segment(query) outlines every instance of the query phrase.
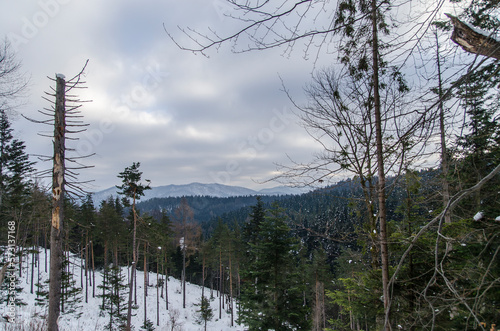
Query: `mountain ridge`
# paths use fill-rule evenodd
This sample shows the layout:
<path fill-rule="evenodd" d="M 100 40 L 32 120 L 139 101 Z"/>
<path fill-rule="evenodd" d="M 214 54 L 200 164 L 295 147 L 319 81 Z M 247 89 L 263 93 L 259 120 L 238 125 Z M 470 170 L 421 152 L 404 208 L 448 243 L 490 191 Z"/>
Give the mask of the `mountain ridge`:
<path fill-rule="evenodd" d="M 265 195 L 293 195 L 305 193 L 310 189 L 288 187 L 286 186 L 279 186 L 271 188 L 265 188 L 261 190 L 254 190 L 239 186 L 233 186 L 215 183 L 206 184 L 197 182 L 188 184 L 175 184 L 153 187 L 149 190 L 144 191 L 145 195 L 141 197 L 141 201 L 145 201 L 154 198 L 178 197 L 187 196 L 203 196 L 218 197 L 222 198 L 227 197 Z M 118 196 L 118 190 L 115 186 L 110 188 L 93 193 L 94 203 L 98 204 L 102 201 L 107 199 L 111 196 L 115 198 Z"/>

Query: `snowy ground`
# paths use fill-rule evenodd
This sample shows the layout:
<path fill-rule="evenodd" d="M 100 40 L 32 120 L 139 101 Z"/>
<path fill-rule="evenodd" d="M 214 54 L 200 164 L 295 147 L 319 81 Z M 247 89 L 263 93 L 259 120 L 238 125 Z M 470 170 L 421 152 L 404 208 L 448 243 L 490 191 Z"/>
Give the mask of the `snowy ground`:
<path fill-rule="evenodd" d="M 175 330 L 179 331 L 204 330 L 203 326 L 196 322 L 199 308 L 194 305 L 200 302 L 202 287 L 191 284 L 186 285 L 186 308 L 182 309 L 182 299 L 181 284 L 179 280 L 170 277 L 168 282 L 169 310 L 166 310 L 165 298 L 159 298 L 159 327 L 157 323 L 157 302 L 156 273 L 149 272 L 149 280 L 148 295 L 146 300 L 147 308 L 147 318 L 153 323 L 155 330 Z M 23 290 L 19 298 L 28 305 L 17 308 L 17 316 L 15 324 L 6 322 L 3 318 L 0 318 L 0 330 L 34 330 L 30 325 L 40 325 L 40 321 L 35 316 L 45 314 L 45 309 L 35 305 L 36 293 L 30 294 L 31 265 L 31 256 L 23 262 L 23 271 L 20 284 Z M 92 291 L 90 287 L 88 303 L 85 303 L 85 291 L 82 291 L 81 315 L 79 319 L 74 316 L 61 314 L 59 325 L 61 331 L 98 330 L 103 330 L 109 319 L 109 315 L 100 315 L 100 309 L 101 299 L 97 297 L 101 290 L 96 287 L 96 297 L 92 299 Z M 214 299 L 210 301 L 214 316 L 207 324 L 207 330 L 244 330 L 245 328 L 234 323 L 235 326 L 231 327 L 231 318 L 227 305 L 219 320 L 219 300 L 215 291 L 213 291 Z M 144 296 L 143 287 L 145 274 L 141 271 L 137 271 L 137 303 L 139 308 L 134 311 L 135 316 L 131 318 L 135 330 L 140 330 L 144 320 Z M 77 286 L 80 286 L 80 259 L 71 256 L 72 267 Z M 48 279 L 48 275 L 44 272 L 45 258 L 45 252 L 41 248 L 40 259 L 40 275 L 42 280 Z M 102 281 L 102 276 L 100 272 L 96 272 L 96 285 L 100 285 Z M 3 317 L 7 310 L 5 303 L 0 308 Z M 205 288 L 205 296 L 210 298 L 210 289 Z M 122 271 L 125 276 L 127 282 L 127 268 Z M 36 280 L 38 270 L 35 266 L 34 272 Z M 176 320 L 172 329 L 172 319 Z M 234 307 L 235 314 L 234 319 L 236 319 L 236 307 Z M 49 251 L 46 256 L 50 256 Z"/>

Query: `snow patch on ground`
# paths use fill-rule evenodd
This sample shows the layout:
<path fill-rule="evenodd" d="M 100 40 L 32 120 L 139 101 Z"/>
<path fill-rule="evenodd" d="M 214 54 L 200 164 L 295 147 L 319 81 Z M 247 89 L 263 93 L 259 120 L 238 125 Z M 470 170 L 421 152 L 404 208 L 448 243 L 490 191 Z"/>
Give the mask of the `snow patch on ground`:
<path fill-rule="evenodd" d="M 159 297 L 159 327 L 157 323 L 157 302 L 156 273 L 150 272 L 149 277 L 148 295 L 146 299 L 146 310 L 147 318 L 154 324 L 155 330 L 172 330 L 172 316 L 176 316 L 177 322 L 173 330 L 184 331 L 204 330 L 204 327 L 196 322 L 199 308 L 194 304 L 199 304 L 203 287 L 188 283 L 186 287 L 186 308 L 182 309 L 182 301 L 181 282 L 169 276 L 168 284 L 169 310 L 166 310 L 166 303 L 164 298 Z M 102 273 L 96 271 L 96 281 L 95 298 L 92 297 L 92 287 L 89 287 L 88 298 L 88 303 L 85 303 L 85 276 L 83 276 L 82 302 L 80 311 L 82 314 L 79 319 L 72 315 L 61 314 L 59 325 L 61 331 L 70 331 L 103 330 L 109 319 L 109 314 L 100 314 L 101 299 L 96 296 L 102 292 L 96 287 L 102 283 Z M 0 330 L 29 330 L 30 323 L 39 323 L 42 319 L 34 316 L 42 316 L 46 314 L 46 307 L 35 306 L 36 290 L 36 285 L 31 294 L 31 255 L 23 260 L 23 267 L 19 285 L 24 289 L 18 297 L 28 305 L 18 307 L 16 320 L 14 325 L 0 317 Z M 222 311 L 219 320 L 219 299 L 215 290 L 212 299 L 210 288 L 205 288 L 205 296 L 209 298 L 214 317 L 207 324 L 207 330 L 245 330 L 245 327 L 236 324 L 237 313 L 236 302 L 234 302 L 234 326 L 231 327 L 231 317 L 227 304 Z M 140 308 L 133 310 L 132 324 L 136 330 L 141 330 L 144 320 L 144 272 L 137 270 L 137 304 Z M 39 256 L 40 262 L 35 264 L 34 270 L 35 284 L 39 269 L 41 282 L 49 278 L 45 270 L 45 251 L 41 247 Z M 71 268 L 77 287 L 81 286 L 80 258 L 71 256 Z M 1 304 L 0 309 L 2 316 L 9 310 L 6 304 Z M 122 272 L 125 277 L 125 282 L 128 282 L 128 269 L 123 267 Z M 123 293 L 126 303 L 128 296 L 128 289 Z M 50 253 L 47 249 L 47 256 L 50 260 Z"/>

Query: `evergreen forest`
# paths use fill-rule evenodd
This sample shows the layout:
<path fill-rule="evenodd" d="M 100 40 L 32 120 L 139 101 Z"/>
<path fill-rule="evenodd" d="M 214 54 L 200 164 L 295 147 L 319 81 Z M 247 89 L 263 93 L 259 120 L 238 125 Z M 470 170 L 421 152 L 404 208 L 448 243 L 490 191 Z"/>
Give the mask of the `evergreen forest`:
<path fill-rule="evenodd" d="M 137 270 L 181 280 L 184 299 L 182 310 L 186 308 L 186 283 L 204 286 L 198 306 L 201 326 L 227 310 L 233 322 L 251 330 L 495 330 L 500 323 L 500 57 L 485 46 L 500 47 L 500 42 L 492 36 L 499 29 L 498 1 L 475 0 L 468 2 L 459 18 L 429 23 L 422 53 L 396 54 L 404 36 L 393 34 L 398 22 L 390 20 L 394 1 L 340 1 L 332 17 L 331 29 L 287 38 L 285 33 L 272 42 L 253 39 L 264 49 L 323 33 L 339 39 L 335 51 L 340 67 L 317 69 L 304 89 L 307 104 L 296 103 L 294 96 L 284 89 L 295 107 L 298 121 L 324 149 L 307 164 L 280 165 L 274 181 L 316 188 L 302 195 L 229 197 L 191 196 L 140 200 L 151 184 L 135 159 L 121 172 L 111 175 L 119 179 L 119 196 L 96 202 L 76 178 L 78 170 L 93 171 L 80 164 L 80 159 L 65 155 L 64 145 L 57 155 L 59 122 L 55 118 L 53 169 L 41 173 L 34 158 L 27 154 L 25 142 L 17 138 L 10 117 L 15 113 L 10 100 L 25 87 L 15 80 L 10 91 L 7 84 L 18 68 L 7 42 L 0 54 L 0 303 L 23 305 L 18 295 L 21 288 L 8 278 L 13 273 L 31 272 L 30 286 L 37 296 L 37 305 L 47 308 L 48 330 L 57 330 L 58 314 L 78 314 L 84 301 L 98 296 L 102 313 L 109 317 L 108 330 L 131 330 L 131 318 L 136 314 Z M 433 72 L 417 73 L 433 84 L 416 97 L 401 57 L 421 57 L 432 63 Z M 452 67 L 439 45 L 452 33 L 461 51 L 477 55 L 472 62 Z M 49 248 L 51 252 L 51 284 L 38 283 L 34 270 L 23 270 L 23 261 L 36 261 Z M 272 31 L 273 20 L 288 14 L 264 15 L 268 1 L 251 6 L 249 1 L 236 7 L 247 14 L 263 15 L 266 19 L 245 21 Z M 69 254 L 81 257 L 82 283 L 73 280 Z M 480 29 L 494 33 L 471 38 L 456 27 L 462 22 L 476 35 Z M 44 115 L 57 116 L 59 86 L 55 90 L 56 106 Z M 65 159 L 77 168 L 60 168 L 56 160 Z M 219 311 L 209 310 L 209 300 L 219 300 Z M 480 39 L 479 51 L 459 43 L 466 39 L 469 46 Z M 67 115 L 78 117 L 79 105 L 66 110 Z M 68 126 L 61 131 L 78 136 L 79 131 Z M 154 330 L 155 324 L 145 320 L 143 329 Z M 98 271 L 104 274 L 101 284 L 93 278 Z M 169 310 L 167 285 L 160 290 L 167 296 L 165 310 Z M 311 1 L 295 1 L 295 8 Z M 435 160 L 430 167 L 421 160 Z M 120 267 L 130 270 L 126 278 Z M 54 179 L 51 187 L 45 179 Z M 58 75 L 57 84 L 65 81 Z"/>

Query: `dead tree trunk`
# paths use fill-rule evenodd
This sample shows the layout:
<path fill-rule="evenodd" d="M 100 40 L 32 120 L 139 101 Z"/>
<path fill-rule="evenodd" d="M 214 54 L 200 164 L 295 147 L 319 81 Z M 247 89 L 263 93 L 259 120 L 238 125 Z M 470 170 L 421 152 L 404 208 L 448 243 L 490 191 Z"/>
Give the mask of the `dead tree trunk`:
<path fill-rule="evenodd" d="M 462 22 L 456 17 L 450 14 L 444 14 L 449 17 L 454 27 L 451 39 L 453 41 L 466 51 L 470 53 L 486 56 L 491 58 L 500 59 L 500 41 L 487 35 L 481 33 L 467 24 Z"/>
<path fill-rule="evenodd" d="M 63 211 L 64 187 L 65 161 L 65 134 L 66 130 L 65 115 L 65 80 L 63 75 L 57 75 L 56 80 L 56 95 L 55 110 L 54 133 L 54 147 L 52 185 L 53 202 L 52 211 L 50 248 L 50 265 L 49 302 L 47 325 L 49 331 L 58 331 L 58 320 L 60 312 L 61 290 L 62 262 L 62 234 L 64 214 Z"/>

